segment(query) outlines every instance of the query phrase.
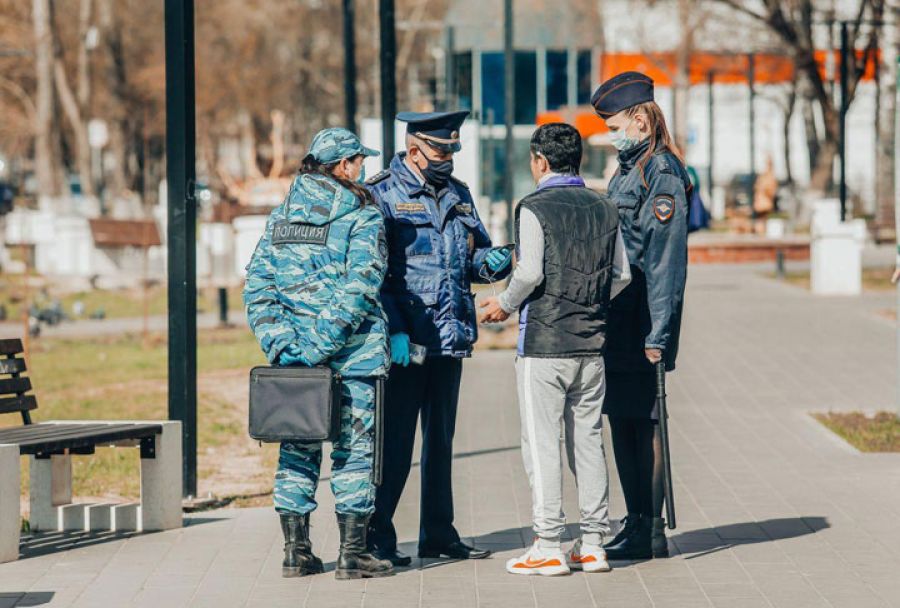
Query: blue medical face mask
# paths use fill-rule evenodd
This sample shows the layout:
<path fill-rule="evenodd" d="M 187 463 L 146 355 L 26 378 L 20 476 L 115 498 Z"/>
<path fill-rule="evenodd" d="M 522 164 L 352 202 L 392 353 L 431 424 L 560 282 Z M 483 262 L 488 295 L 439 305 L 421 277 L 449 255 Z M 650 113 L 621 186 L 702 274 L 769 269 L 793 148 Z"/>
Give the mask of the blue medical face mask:
<path fill-rule="evenodd" d="M 360 168 L 360 172 L 358 176 L 356 181 L 360 184 L 364 184 L 365 183 L 366 175 L 366 171 L 364 163 Z"/>
<path fill-rule="evenodd" d="M 625 127 L 610 133 L 610 140 L 612 144 L 618 151 L 623 152 L 628 150 L 634 147 L 640 143 L 639 139 L 627 136 L 626 132 L 633 122 L 633 118 Z"/>

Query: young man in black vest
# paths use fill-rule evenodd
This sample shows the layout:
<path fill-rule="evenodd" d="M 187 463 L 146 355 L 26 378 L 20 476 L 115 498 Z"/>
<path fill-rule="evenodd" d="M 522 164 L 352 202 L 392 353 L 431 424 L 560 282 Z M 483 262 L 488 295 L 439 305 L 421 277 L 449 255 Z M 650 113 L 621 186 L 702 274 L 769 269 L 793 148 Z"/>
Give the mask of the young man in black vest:
<path fill-rule="evenodd" d="M 606 389 L 603 357 L 609 302 L 631 279 L 615 205 L 605 196 L 588 189 L 579 174 L 582 155 L 582 140 L 577 130 L 567 124 L 555 123 L 539 127 L 531 138 L 531 170 L 538 189 L 520 202 L 515 215 L 518 262 L 507 290 L 483 302 L 483 322 L 505 321 L 514 310 L 519 309 L 519 335 L 516 368 L 522 428 L 522 454 L 532 491 L 535 542 L 522 557 L 510 559 L 506 569 L 512 574 L 567 575 L 571 567 L 597 573 L 610 570 L 602 545 L 609 531 L 607 470 L 602 435 L 601 409 Z M 562 467 L 559 435 L 563 426 L 568 466 L 577 476 L 582 536 L 565 556 L 559 542 L 566 525 L 562 508 Z"/>

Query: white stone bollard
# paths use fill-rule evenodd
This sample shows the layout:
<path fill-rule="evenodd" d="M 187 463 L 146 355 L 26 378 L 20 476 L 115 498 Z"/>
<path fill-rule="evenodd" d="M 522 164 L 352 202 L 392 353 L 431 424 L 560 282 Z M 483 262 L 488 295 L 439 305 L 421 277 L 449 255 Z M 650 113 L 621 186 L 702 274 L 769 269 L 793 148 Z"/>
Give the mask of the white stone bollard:
<path fill-rule="evenodd" d="M 0 445 L 0 563 L 18 560 L 21 523 L 19 499 L 20 493 L 20 474 L 19 447 L 15 445 Z"/>
<path fill-rule="evenodd" d="M 234 266 L 235 274 L 240 277 L 245 277 L 245 269 L 250 260 L 260 238 L 264 232 L 268 216 L 264 215 L 248 215 L 234 218 L 233 225 L 235 233 L 234 238 Z"/>
<path fill-rule="evenodd" d="M 833 216 L 819 216 L 818 222 L 814 214 L 812 229 L 811 256 L 811 288 L 813 293 L 820 295 L 859 295 L 862 290 L 862 251 L 866 236 L 866 228 L 864 220 L 853 220 L 841 223 L 833 221 Z"/>

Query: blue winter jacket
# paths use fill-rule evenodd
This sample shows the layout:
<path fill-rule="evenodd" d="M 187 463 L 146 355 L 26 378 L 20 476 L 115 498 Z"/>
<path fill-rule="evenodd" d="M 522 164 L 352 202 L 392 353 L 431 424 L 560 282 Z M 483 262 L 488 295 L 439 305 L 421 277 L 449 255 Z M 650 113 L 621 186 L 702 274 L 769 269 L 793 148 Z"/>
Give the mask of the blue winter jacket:
<path fill-rule="evenodd" d="M 379 294 L 386 266 L 386 251 L 383 217 L 375 204 L 362 207 L 356 195 L 326 176 L 302 175 L 295 179 L 284 202 L 271 213 L 264 233 L 248 266 L 244 297 L 249 323 L 269 361 L 274 364 L 288 347 L 297 352 L 311 365 L 326 363 L 346 377 L 384 376 L 389 366 L 386 321 Z"/>
<path fill-rule="evenodd" d="M 439 193 L 421 181 L 404 162 L 405 151 L 393 158 L 387 170 L 371 178 L 367 183 L 384 213 L 388 247 L 388 268 L 381 294 L 389 325 L 390 334 L 407 333 L 412 343 L 426 346 L 428 356 L 468 357 L 477 338 L 477 321 L 471 283 L 502 280 L 509 274 L 510 268 L 493 275 L 486 266 L 485 259 L 491 247 L 491 240 L 478 215 L 467 185 L 453 178 Z"/>

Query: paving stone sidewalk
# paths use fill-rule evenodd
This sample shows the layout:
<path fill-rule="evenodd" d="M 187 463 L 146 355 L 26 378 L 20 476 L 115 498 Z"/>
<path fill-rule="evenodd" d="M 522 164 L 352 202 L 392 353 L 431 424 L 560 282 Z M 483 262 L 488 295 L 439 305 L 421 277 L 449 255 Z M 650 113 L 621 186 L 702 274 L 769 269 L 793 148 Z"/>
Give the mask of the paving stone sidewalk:
<path fill-rule="evenodd" d="M 551 578 L 506 575 L 503 563 L 530 542 L 530 497 L 519 451 L 519 425 L 511 352 L 482 352 L 466 364 L 454 468 L 458 528 L 470 539 L 497 552 L 490 561 L 450 563 L 427 559 L 387 580 L 337 582 L 330 573 L 304 579 L 280 579 L 280 532 L 272 509 L 222 510 L 189 517 L 183 530 L 121 538 L 44 535 L 27 542 L 22 560 L 0 566 L 0 606 L 150 607 L 376 607 L 561 606 L 694 607 L 837 607 L 900 606 L 900 454 L 861 454 L 831 435 L 808 416 L 809 411 L 893 408 L 895 359 L 893 324 L 878 312 L 893 307 L 892 294 L 854 298 L 815 298 L 804 291 L 764 279 L 752 268 L 698 266 L 691 269 L 680 370 L 670 375 L 669 388 L 678 529 L 670 535 L 677 554 L 670 559 L 618 565 L 612 573 Z M 320 508 L 313 518 L 313 544 L 332 570 L 338 540 L 328 485 L 319 490 Z M 417 535 L 419 470 L 414 469 L 397 520 L 401 540 L 412 541 Z M 567 478 L 566 511 L 577 522 L 574 483 Z M 613 514 L 622 515 L 621 491 L 612 476 Z M 414 554 L 416 545 L 407 541 L 402 548 Z"/>

